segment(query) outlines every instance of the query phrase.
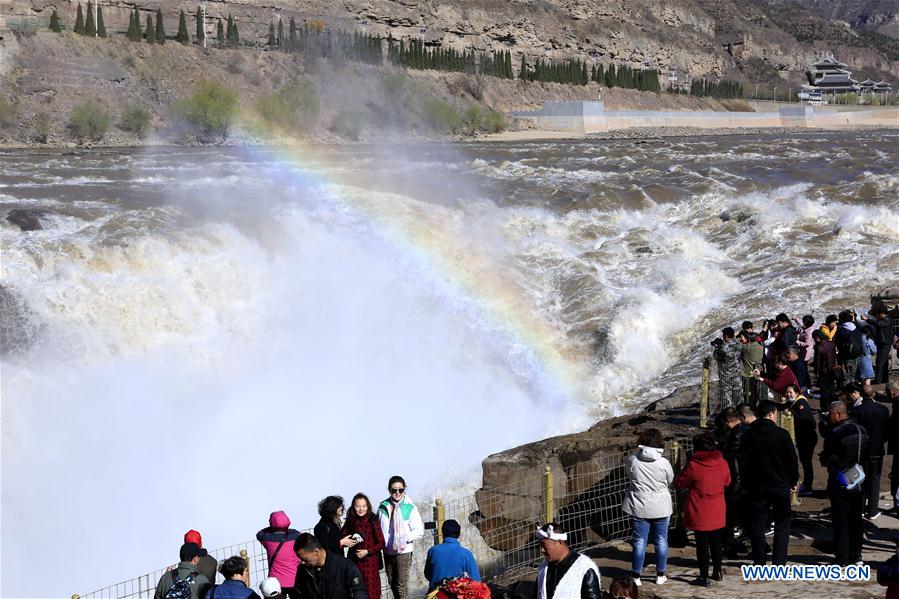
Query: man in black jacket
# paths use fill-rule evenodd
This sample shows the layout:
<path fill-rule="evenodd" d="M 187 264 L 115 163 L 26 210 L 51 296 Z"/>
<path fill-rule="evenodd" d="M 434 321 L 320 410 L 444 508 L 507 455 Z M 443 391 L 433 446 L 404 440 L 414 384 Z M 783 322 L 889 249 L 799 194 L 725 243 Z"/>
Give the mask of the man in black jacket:
<path fill-rule="evenodd" d="M 742 546 L 735 541 L 734 535 L 736 524 L 740 525 L 744 533 L 749 533 L 751 529 L 748 516 L 747 497 L 742 493 L 741 474 L 739 463 L 739 455 L 743 437 L 750 426 L 741 422 L 740 415 L 736 408 L 726 408 L 722 414 L 722 419 L 727 430 L 727 434 L 721 446 L 721 450 L 729 466 L 731 477 L 731 485 L 725 490 L 726 512 L 726 524 L 721 536 L 723 548 L 730 559 L 736 559 L 737 555 Z"/>
<path fill-rule="evenodd" d="M 880 516 L 879 503 L 881 473 L 883 464 L 884 448 L 889 433 L 890 415 L 888 409 L 873 399 L 873 390 L 868 385 L 856 401 L 851 411 L 852 416 L 858 424 L 867 431 L 869 439 L 869 448 L 868 457 L 862 465 L 865 471 L 864 490 L 865 514 L 869 520 L 873 520 Z"/>
<path fill-rule="evenodd" d="M 777 405 L 773 402 L 765 400 L 760 402 L 757 410 L 758 418 L 743 436 L 740 452 L 739 466 L 741 470 L 741 483 L 745 493 L 749 493 L 752 517 L 752 547 L 754 564 L 763 566 L 766 562 L 767 547 L 765 535 L 770 516 L 774 521 L 775 530 L 772 563 L 776 565 L 786 565 L 791 519 L 790 493 L 798 489 L 799 471 L 796 449 L 787 431 L 777 426 Z"/>
<path fill-rule="evenodd" d="M 872 329 L 873 333 L 872 337 L 877 349 L 876 358 L 874 383 L 879 384 L 888 382 L 890 352 L 892 347 L 893 335 L 893 320 L 889 315 L 885 305 L 881 304 L 874 308 L 871 313 L 873 318 L 862 317 Z"/>
<path fill-rule="evenodd" d="M 888 400 L 892 403 L 892 410 L 889 427 L 888 448 L 889 455 L 892 455 L 892 463 L 890 475 L 890 483 L 891 497 L 894 502 L 894 513 L 899 517 L 899 501 L 896 500 L 897 489 L 899 489 L 899 459 L 896 458 L 899 453 L 899 381 L 894 380 L 887 383 L 885 388 Z"/>
<path fill-rule="evenodd" d="M 864 496 L 861 485 L 852 490 L 847 490 L 839 480 L 839 474 L 857 464 L 863 464 L 868 454 L 868 436 L 866 430 L 850 419 L 847 406 L 843 401 L 835 401 L 829 407 L 828 417 L 830 425 L 825 429 L 823 450 L 821 454 L 821 462 L 828 470 L 828 491 L 831 503 L 836 563 L 842 566 L 850 565 L 861 560 Z"/>
<path fill-rule="evenodd" d="M 797 344 L 797 340 L 798 334 L 790 319 L 784 312 L 776 316 L 776 320 L 779 328 L 779 333 L 778 337 L 774 343 L 774 352 L 778 355 L 783 354 L 788 348 Z"/>
<path fill-rule="evenodd" d="M 303 533 L 294 542 L 294 550 L 301 563 L 297 571 L 295 589 L 301 599 L 364 599 L 368 597 L 362 576 L 355 564 L 342 556 L 327 552 L 313 534 Z"/>

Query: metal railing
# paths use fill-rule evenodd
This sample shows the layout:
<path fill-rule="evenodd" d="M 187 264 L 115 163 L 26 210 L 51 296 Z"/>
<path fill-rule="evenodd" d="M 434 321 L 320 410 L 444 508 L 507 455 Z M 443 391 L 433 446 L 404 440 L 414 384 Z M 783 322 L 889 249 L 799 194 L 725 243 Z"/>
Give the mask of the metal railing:
<path fill-rule="evenodd" d="M 437 498 L 432 502 L 432 533 L 417 541 L 410 576 L 410 588 L 415 596 L 423 596 L 427 587 L 423 574 L 427 551 L 432 545 L 442 541 L 441 526 L 446 519 L 455 519 L 462 527 L 462 543 L 474 553 L 483 580 L 499 582 L 536 567 L 542 558 L 534 534 L 537 527 L 548 521 L 556 521 L 568 531 L 571 547 L 577 550 L 597 548 L 628 539 L 631 533 L 631 518 L 620 509 L 629 481 L 626 462 L 634 451 L 607 454 L 567 467 L 546 465 L 540 474 L 520 477 L 506 485 L 480 489 L 473 495 L 447 501 Z M 157 584 L 168 568 L 164 568 L 83 595 L 78 599 L 135 599 L 152 598 Z M 235 554 L 247 558 L 251 587 L 267 577 L 268 565 L 266 551 L 255 540 L 211 550 L 209 554 L 221 561 Z M 684 463 L 693 446 L 688 438 L 678 438 L 668 443 L 665 454 L 677 472 Z M 382 571 L 382 596 L 390 590 Z M 678 525 L 678 505 L 671 522 L 672 527 Z M 672 493 L 676 504 L 679 495 Z"/>

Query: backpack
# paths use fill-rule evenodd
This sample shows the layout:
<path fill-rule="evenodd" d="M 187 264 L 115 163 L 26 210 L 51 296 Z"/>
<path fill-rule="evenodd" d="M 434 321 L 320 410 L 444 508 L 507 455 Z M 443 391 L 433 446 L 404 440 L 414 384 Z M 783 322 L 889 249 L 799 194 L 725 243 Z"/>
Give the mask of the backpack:
<path fill-rule="evenodd" d="M 198 571 L 191 571 L 185 579 L 179 579 L 178 568 L 172 569 L 172 584 L 164 596 L 164 599 L 191 599 L 191 590 L 190 586 L 193 581 L 194 577 L 198 575 Z"/>
<path fill-rule="evenodd" d="M 863 334 L 859 326 L 855 330 L 850 333 L 847 345 L 850 359 L 854 359 L 860 357 L 863 352 L 863 342 L 864 344 Z"/>

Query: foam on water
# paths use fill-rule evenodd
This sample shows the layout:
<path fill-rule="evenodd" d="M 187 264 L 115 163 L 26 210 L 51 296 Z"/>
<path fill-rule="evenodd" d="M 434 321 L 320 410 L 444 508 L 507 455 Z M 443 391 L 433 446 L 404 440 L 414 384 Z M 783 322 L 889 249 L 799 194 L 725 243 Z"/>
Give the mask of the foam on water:
<path fill-rule="evenodd" d="M 4 208 L 23 206 L 46 211 L 43 230 L 24 233 L 3 220 L 2 282 L 27 304 L 35 336 L 23 352 L 3 356 L 3 595 L 66 595 L 98 587 L 166 564 L 185 529 L 200 529 L 211 547 L 248 539 L 273 509 L 287 509 L 300 528 L 314 524 L 314 501 L 328 493 L 380 492 L 388 475 L 405 474 L 414 498 L 458 473 L 466 489 L 476 484 L 477 462 L 490 452 L 585 425 L 587 417 L 621 413 L 694 378 L 696 364 L 717 328 L 790 308 L 817 314 L 895 280 L 899 267 L 899 205 L 893 161 L 873 157 L 864 170 L 849 162 L 813 168 L 835 143 L 826 137 L 771 144 L 770 155 L 784 157 L 761 168 L 745 156 L 764 153 L 757 147 L 736 151 L 711 143 L 525 145 L 520 148 L 477 146 L 472 156 L 446 156 L 426 147 L 381 174 L 373 157 L 334 148 L 316 162 L 320 173 L 361 173 L 372 185 L 319 184 L 271 160 L 212 150 L 78 157 L 93 170 L 72 193 L 62 158 L 51 175 L 20 157 L 15 172 L 32 182 L 0 194 Z M 378 191 L 376 182 L 442 165 L 458 196 Z M 566 377 L 548 368 L 534 346 L 495 317 L 509 312 L 541 334 L 538 342 L 561 361 Z M 456 271 L 451 272 L 418 252 L 401 238 L 423 240 Z M 876 138 L 851 146 L 894 157 L 896 145 Z M 472 171 L 494 195 L 485 198 L 459 174 Z M 674 200 L 656 201 L 652 187 L 674 189 Z M 54 577 L 34 576 L 34 554 Z M 110 537 L 131 551 L 109 552 Z M 797 176 L 806 168 L 823 183 Z M 158 188 L 174 199 L 159 203 Z"/>

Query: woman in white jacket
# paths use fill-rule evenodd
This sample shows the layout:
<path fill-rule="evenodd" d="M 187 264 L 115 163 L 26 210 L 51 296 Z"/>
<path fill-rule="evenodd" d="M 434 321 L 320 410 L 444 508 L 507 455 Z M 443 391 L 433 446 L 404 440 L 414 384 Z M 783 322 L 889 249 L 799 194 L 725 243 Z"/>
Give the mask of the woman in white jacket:
<path fill-rule="evenodd" d="M 406 482 L 400 475 L 389 478 L 388 489 L 390 496 L 379 505 L 378 515 L 385 541 L 385 568 L 394 599 L 409 599 L 408 583 L 414 543 L 424 535 L 424 524 L 418 509 L 406 495 Z"/>
<path fill-rule="evenodd" d="M 656 556 L 656 584 L 664 584 L 667 579 L 665 575 L 668 550 L 668 527 L 673 508 L 670 488 L 674 475 L 670 462 L 663 456 L 664 438 L 658 429 L 644 429 L 639 436 L 639 445 L 637 451 L 629 460 L 627 465 L 630 481 L 622 505 L 622 510 L 632 517 L 632 543 L 633 547 L 632 568 L 634 581 L 639 586 L 649 537 L 652 532 Z"/>

